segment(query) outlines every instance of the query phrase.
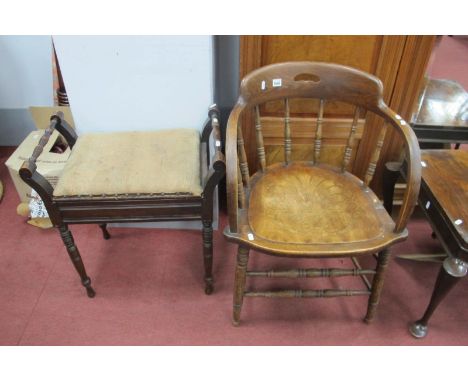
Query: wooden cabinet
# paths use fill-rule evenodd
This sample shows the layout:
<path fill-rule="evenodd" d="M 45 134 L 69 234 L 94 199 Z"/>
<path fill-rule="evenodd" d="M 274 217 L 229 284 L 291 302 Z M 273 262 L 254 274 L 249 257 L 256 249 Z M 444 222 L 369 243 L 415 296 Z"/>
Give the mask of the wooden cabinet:
<path fill-rule="evenodd" d="M 384 85 L 384 98 L 387 104 L 404 118 L 409 120 L 420 88 L 436 36 L 282 36 L 240 36 L 240 78 L 259 67 L 274 63 L 289 61 L 318 61 L 331 62 L 351 66 L 373 74 L 380 78 Z M 349 132 L 354 111 L 350 106 L 336 102 L 328 103 L 325 111 L 322 138 L 329 143 L 327 150 L 322 153 L 324 161 L 334 164 L 340 162 Z M 307 100 L 293 100 L 290 105 L 292 121 L 291 128 L 293 143 L 292 157 L 296 160 L 306 160 L 311 158 L 315 117 L 319 102 Z M 282 133 L 284 112 L 282 103 L 270 103 L 261 109 L 263 131 L 267 162 L 272 163 L 283 161 Z M 363 115 L 355 139 L 352 158 L 349 169 L 358 176 L 364 176 L 365 166 L 354 165 L 354 160 L 357 156 L 369 159 L 380 129 L 375 128 L 380 121 L 372 116 Z M 382 168 L 382 164 L 389 160 L 397 159 L 400 153 L 401 143 L 399 137 L 390 132 L 386 137 L 374 180 L 373 188 L 379 193 Z M 247 113 L 241 121 L 243 130 L 250 170 L 255 170 L 255 133 L 252 114 Z M 309 117 L 310 121 L 294 124 L 294 116 Z M 371 129 L 365 139 L 361 139 L 364 129 Z M 355 163 L 365 163 L 364 159 Z"/>

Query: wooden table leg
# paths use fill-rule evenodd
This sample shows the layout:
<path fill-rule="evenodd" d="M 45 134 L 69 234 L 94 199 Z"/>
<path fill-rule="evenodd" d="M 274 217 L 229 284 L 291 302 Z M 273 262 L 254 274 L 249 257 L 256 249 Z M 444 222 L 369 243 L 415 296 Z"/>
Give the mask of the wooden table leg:
<path fill-rule="evenodd" d="M 412 335 L 417 338 L 422 338 L 426 336 L 428 331 L 428 322 L 437 307 L 454 286 L 455 286 L 462 277 L 466 276 L 468 269 L 468 264 L 460 260 L 453 257 L 448 257 L 444 262 L 439 272 L 431 299 L 427 308 L 422 318 L 410 325 L 409 330 Z"/>

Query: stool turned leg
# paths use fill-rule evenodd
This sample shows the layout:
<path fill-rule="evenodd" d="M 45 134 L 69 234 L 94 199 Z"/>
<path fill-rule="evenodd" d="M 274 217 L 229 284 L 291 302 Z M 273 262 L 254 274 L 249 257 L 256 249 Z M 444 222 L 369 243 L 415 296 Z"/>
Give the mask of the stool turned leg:
<path fill-rule="evenodd" d="M 88 297 L 92 298 L 95 296 L 95 292 L 91 286 L 91 279 L 87 276 L 86 271 L 79 252 L 74 242 L 73 236 L 66 225 L 64 225 L 59 227 L 60 234 L 64 243 L 66 247 L 70 258 L 81 279 L 82 284 L 86 289 Z"/>
<path fill-rule="evenodd" d="M 204 269 L 205 273 L 204 277 L 205 283 L 205 294 L 210 295 L 213 291 L 213 278 L 212 274 L 213 256 L 213 235 L 212 222 L 207 220 L 203 220 L 203 227 L 202 231 L 203 241 L 203 247 Z"/>
<path fill-rule="evenodd" d="M 107 230 L 107 224 L 99 224 L 99 226 L 101 229 L 103 234 L 103 238 L 106 240 L 110 239 L 111 236 L 110 235 L 108 231 Z"/>
<path fill-rule="evenodd" d="M 369 296 L 367 313 L 364 321 L 367 323 L 371 323 L 375 315 L 376 311 L 379 301 L 381 292 L 383 287 L 385 270 L 386 270 L 390 257 L 388 249 L 380 252 L 378 256 L 378 262 L 376 270 L 372 283 L 371 295 Z"/>
<path fill-rule="evenodd" d="M 455 286 L 462 277 L 466 276 L 468 269 L 467 264 L 453 257 L 447 257 L 440 269 L 429 304 L 422 318 L 410 325 L 409 330 L 412 335 L 417 338 L 422 338 L 426 336 L 428 331 L 428 322 L 437 307 L 454 286 Z"/>
<path fill-rule="evenodd" d="M 249 249 L 241 246 L 239 246 L 238 249 L 236 270 L 235 271 L 234 291 L 233 300 L 233 315 L 232 324 L 235 326 L 239 326 L 240 322 L 240 317 L 243 301 L 245 289 L 246 279 L 247 266 L 249 257 Z"/>

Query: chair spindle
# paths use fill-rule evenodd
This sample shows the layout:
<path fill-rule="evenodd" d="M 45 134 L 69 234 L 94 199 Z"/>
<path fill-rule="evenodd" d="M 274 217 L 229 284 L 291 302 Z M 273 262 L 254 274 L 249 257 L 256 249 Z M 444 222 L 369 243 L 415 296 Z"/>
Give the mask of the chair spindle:
<path fill-rule="evenodd" d="M 247 159 L 245 149 L 243 137 L 242 130 L 240 126 L 238 126 L 237 137 L 237 142 L 238 154 L 240 158 L 239 160 L 239 164 L 242 177 L 243 184 L 247 187 L 250 187 L 250 181 L 249 183 L 250 178 Z"/>
<path fill-rule="evenodd" d="M 384 141 L 387 127 L 387 123 L 384 123 L 380 130 L 376 146 L 371 157 L 370 161 L 365 177 L 365 185 L 369 185 L 374 175 L 377 164 Z"/>
<path fill-rule="evenodd" d="M 257 149 L 258 159 L 260 164 L 260 168 L 262 172 L 265 172 L 266 166 L 265 150 L 264 147 L 262 129 L 260 118 L 259 106 L 257 105 L 255 108 L 255 125 L 256 133 L 257 145 Z"/>
<path fill-rule="evenodd" d="M 351 158 L 352 152 L 352 148 L 351 146 L 354 140 L 354 136 L 356 131 L 361 109 L 360 107 L 357 107 L 354 116 L 350 132 L 348 138 L 346 147 L 344 153 L 341 171 L 344 172 L 349 164 Z"/>
<path fill-rule="evenodd" d="M 318 162 L 320 155 L 321 144 L 322 136 L 322 124 L 323 120 L 324 100 L 320 99 L 319 113 L 318 114 L 316 127 L 315 132 L 314 153 L 314 163 L 318 163 Z"/>
<path fill-rule="evenodd" d="M 285 100 L 285 117 L 284 124 L 285 122 L 284 129 L 284 138 L 285 148 L 284 146 L 285 154 L 285 163 L 286 165 L 290 163 L 291 159 L 292 141 L 291 142 L 290 120 L 290 115 L 289 100 L 287 97 Z"/>
<path fill-rule="evenodd" d="M 244 209 L 245 207 L 246 202 L 245 198 L 243 182 L 241 176 L 240 163 L 238 158 L 238 204 L 240 209 Z"/>

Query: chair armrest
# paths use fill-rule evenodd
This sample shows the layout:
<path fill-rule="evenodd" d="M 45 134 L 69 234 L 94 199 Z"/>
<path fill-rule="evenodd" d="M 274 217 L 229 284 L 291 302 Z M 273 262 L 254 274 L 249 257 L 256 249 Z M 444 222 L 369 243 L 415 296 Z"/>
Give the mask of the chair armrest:
<path fill-rule="evenodd" d="M 201 139 L 201 144 L 206 144 L 206 163 L 210 163 L 210 153 L 213 153 L 213 155 L 210 168 L 213 168 L 216 161 L 222 160 L 224 163 L 224 155 L 222 154 L 221 135 L 219 121 L 219 117 L 220 113 L 218 109 L 216 103 L 209 107 L 208 116 L 209 118 L 206 122 L 202 132 Z M 214 146 L 210 148 L 210 138 L 211 134 L 213 137 Z"/>
<path fill-rule="evenodd" d="M 41 174 L 37 172 L 37 168 L 36 161 L 43 151 L 44 148 L 57 125 L 60 121 L 60 119 L 57 115 L 53 115 L 49 126 L 45 131 L 34 150 L 30 158 L 24 162 L 19 171 L 19 174 L 22 180 L 36 191 L 44 203 L 51 218 L 52 222 L 57 221 L 56 216 L 56 212 L 52 204 L 52 199 L 54 190 L 52 186 Z"/>
<path fill-rule="evenodd" d="M 208 172 L 203 180 L 204 189 L 210 188 L 214 189 L 219 182 L 220 179 L 224 176 L 226 167 L 224 154 L 222 153 L 221 136 L 219 121 L 219 110 L 215 104 L 210 107 L 208 115 L 209 115 L 209 119 L 206 123 L 202 133 L 201 144 L 205 144 L 207 154 L 206 163 L 204 159 L 202 165 L 208 166 Z M 213 136 L 213 144 L 210 148 L 210 136 Z M 213 155 L 210 162 L 210 155 L 211 151 Z"/>
<path fill-rule="evenodd" d="M 203 129 L 201 138 L 201 142 L 209 143 L 209 139 L 215 124 L 218 123 L 218 126 L 218 130 L 219 128 L 219 118 L 220 112 L 216 104 L 214 104 L 209 107 L 208 114 L 208 118 Z"/>
<path fill-rule="evenodd" d="M 205 214 L 210 215 L 205 217 L 209 219 L 212 213 L 213 194 L 216 187 L 224 176 L 226 168 L 225 158 L 222 152 L 221 141 L 221 135 L 219 123 L 219 111 L 214 104 L 209 110 L 209 119 L 205 125 L 201 139 L 201 145 L 205 147 L 207 153 L 206 162 L 202 151 L 202 167 L 208 167 L 208 171 L 202 168 L 206 175 L 204 176 L 203 183 L 204 188 L 203 193 L 204 202 L 210 207 L 205 208 Z M 210 151 L 210 136 L 213 135 L 213 145 Z M 214 152 L 210 163 L 210 152 Z"/>
<path fill-rule="evenodd" d="M 63 112 L 59 111 L 52 118 L 55 118 L 57 122 L 55 128 L 65 139 L 69 145 L 70 149 L 72 149 L 78 137 L 74 129 L 64 120 L 64 116 Z"/>
<path fill-rule="evenodd" d="M 421 158 L 419 144 L 416 136 L 409 124 L 389 108 L 385 108 L 385 113 L 390 119 L 390 121 L 403 139 L 405 152 L 405 158 L 407 166 L 407 177 L 406 175 L 407 187 L 403 199 L 402 205 L 398 216 L 395 222 L 395 232 L 399 233 L 405 229 L 409 219 L 417 203 L 419 193 L 421 178 Z"/>
<path fill-rule="evenodd" d="M 244 106 L 237 103 L 230 115 L 227 125 L 226 138 L 226 156 L 227 168 L 226 172 L 227 176 L 227 195 L 229 224 L 229 229 L 231 233 L 236 233 L 238 230 L 238 153 L 237 149 L 238 129 L 239 118 Z"/>

